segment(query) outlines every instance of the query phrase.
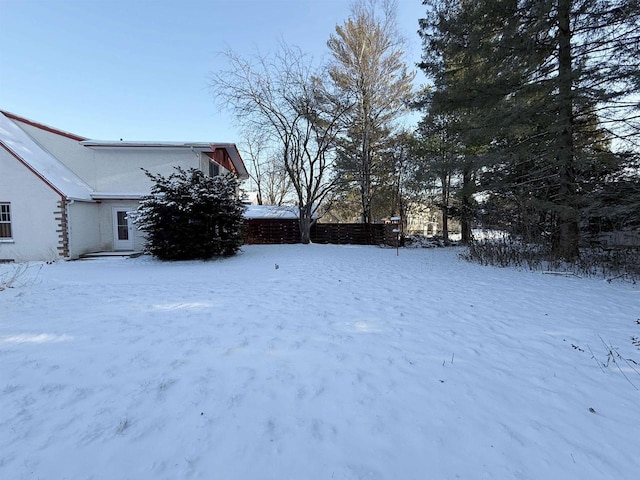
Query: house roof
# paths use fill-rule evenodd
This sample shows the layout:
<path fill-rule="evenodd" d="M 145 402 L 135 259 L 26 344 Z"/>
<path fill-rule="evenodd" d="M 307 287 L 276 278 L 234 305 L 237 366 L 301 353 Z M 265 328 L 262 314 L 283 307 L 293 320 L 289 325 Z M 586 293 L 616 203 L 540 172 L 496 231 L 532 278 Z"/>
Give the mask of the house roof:
<path fill-rule="evenodd" d="M 15 120 L 46 131 L 78 141 L 86 140 L 86 138 L 77 135 L 72 133 L 68 132 L 55 128 L 43 124 L 14 114 L 9 112 L 0 110 L 0 113 L 3 114 L 10 119 Z"/>
<path fill-rule="evenodd" d="M 76 141 L 81 145 L 90 148 L 151 148 L 188 149 L 200 153 L 211 154 L 219 149 L 225 149 L 234 169 L 240 180 L 249 178 L 248 172 L 235 144 L 231 143 L 187 142 L 107 141 L 92 140 L 42 124 L 8 112 L 0 110 L 0 145 L 58 193 L 69 199 L 89 201 L 98 199 L 139 197 L 139 193 L 96 193 L 80 178 L 54 156 L 42 147 L 21 128 L 14 121 L 20 122 Z"/>
<path fill-rule="evenodd" d="M 92 201 L 91 195 L 92 189 L 79 177 L 52 155 L 38 144 L 17 125 L 11 120 L 12 116 L 0 110 L 0 145 L 60 195 L 66 198 L 74 200 Z"/>

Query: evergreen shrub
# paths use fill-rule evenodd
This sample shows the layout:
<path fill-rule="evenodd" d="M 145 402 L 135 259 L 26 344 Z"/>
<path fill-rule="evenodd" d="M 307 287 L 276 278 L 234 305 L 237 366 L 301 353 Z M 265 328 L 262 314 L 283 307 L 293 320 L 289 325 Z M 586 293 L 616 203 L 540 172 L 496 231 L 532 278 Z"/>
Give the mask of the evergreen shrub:
<path fill-rule="evenodd" d="M 218 256 L 230 256 L 237 253 L 243 243 L 242 228 L 244 207 L 238 197 L 238 179 L 232 174 L 209 177 L 199 170 L 193 168 L 186 170 L 176 166 L 176 171 L 167 177 L 153 174 L 145 170 L 146 175 L 154 182 L 150 195 L 145 197 L 132 217 L 138 228 L 146 233 L 147 237 L 145 251 L 162 260 L 209 259 Z"/>

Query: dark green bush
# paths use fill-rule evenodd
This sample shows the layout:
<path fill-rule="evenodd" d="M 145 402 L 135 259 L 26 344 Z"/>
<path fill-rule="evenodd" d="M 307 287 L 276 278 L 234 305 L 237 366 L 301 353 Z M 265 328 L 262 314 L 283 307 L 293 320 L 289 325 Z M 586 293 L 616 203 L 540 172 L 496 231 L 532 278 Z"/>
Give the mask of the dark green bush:
<path fill-rule="evenodd" d="M 134 222 L 138 228 L 147 234 L 146 252 L 164 260 L 208 259 L 218 256 L 228 256 L 236 254 L 243 242 L 241 229 L 244 207 L 238 197 L 238 180 L 231 174 L 209 177 L 199 170 L 193 168 L 186 171 L 176 166 L 176 172 L 166 177 L 152 174 L 145 170 L 146 175 L 154 182 L 150 194 L 144 198 L 133 217 Z"/>

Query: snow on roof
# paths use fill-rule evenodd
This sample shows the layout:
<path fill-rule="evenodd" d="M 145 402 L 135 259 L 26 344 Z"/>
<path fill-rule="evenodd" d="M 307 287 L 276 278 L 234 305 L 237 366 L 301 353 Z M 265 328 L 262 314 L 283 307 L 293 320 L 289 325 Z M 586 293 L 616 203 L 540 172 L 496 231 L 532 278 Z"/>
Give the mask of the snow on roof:
<path fill-rule="evenodd" d="M 6 148 L 9 152 L 61 195 L 70 199 L 92 201 L 91 195 L 92 189 L 85 182 L 47 151 L 41 147 L 27 134 L 8 117 L 0 111 L 0 144 Z"/>
<path fill-rule="evenodd" d="M 297 206 L 279 206 L 257 205 L 249 205 L 244 213 L 244 217 L 248 219 L 299 219 L 299 210 Z"/>
<path fill-rule="evenodd" d="M 299 219 L 299 210 L 298 206 L 283 206 L 261 205 L 248 205 L 243 218 L 250 219 Z M 313 212 L 313 218 L 318 218 L 317 210 Z"/>

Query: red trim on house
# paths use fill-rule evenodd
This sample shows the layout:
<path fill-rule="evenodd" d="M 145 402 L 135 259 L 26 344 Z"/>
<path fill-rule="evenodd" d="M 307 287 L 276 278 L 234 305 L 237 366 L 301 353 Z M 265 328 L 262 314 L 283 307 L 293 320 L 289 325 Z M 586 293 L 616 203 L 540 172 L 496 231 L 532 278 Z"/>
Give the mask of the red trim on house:
<path fill-rule="evenodd" d="M 87 140 L 86 138 L 67 132 L 30 120 L 5 111 L 0 111 L 3 114 L 7 117 L 13 120 L 21 122 L 29 125 L 46 131 L 55 134 L 77 141 L 82 141 Z"/>
<path fill-rule="evenodd" d="M 203 152 L 221 166 L 237 175 L 237 171 L 227 152 L 225 148 L 214 148 L 214 152 Z"/>
<path fill-rule="evenodd" d="M 47 179 L 34 169 L 25 161 L 11 149 L 4 144 L 4 142 L 0 141 L 0 145 L 10 154 L 26 167 L 34 174 L 59 195 L 63 201 L 66 200 L 66 196 L 51 183 Z"/>

